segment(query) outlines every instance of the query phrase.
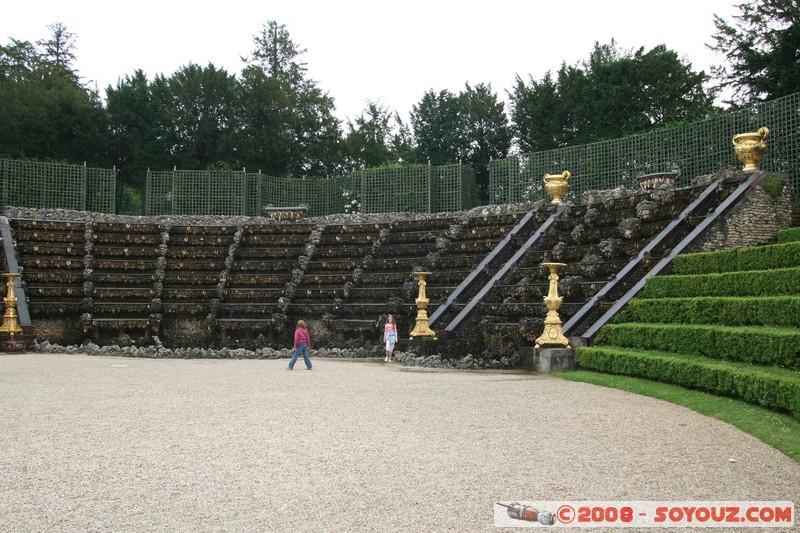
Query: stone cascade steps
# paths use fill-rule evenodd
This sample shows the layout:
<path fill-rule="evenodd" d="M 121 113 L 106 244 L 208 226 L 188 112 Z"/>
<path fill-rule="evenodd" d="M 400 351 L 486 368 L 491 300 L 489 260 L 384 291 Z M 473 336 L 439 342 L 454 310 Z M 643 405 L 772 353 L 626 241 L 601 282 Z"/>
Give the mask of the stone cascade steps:
<path fill-rule="evenodd" d="M 264 224 L 242 221 L 226 226 L 159 225 L 148 222 L 100 229 L 88 222 L 11 221 L 33 321 L 72 323 L 80 333 L 84 314 L 96 320 L 95 327 L 113 336 L 122 319 L 140 319 L 163 339 L 187 339 L 202 344 L 263 338 L 260 342 L 283 342 L 299 318 L 310 320 L 320 341 L 343 345 L 374 340 L 387 313 L 395 314 L 404 333 L 416 317 L 417 283 L 410 274 L 417 268 L 429 271 L 427 290 L 429 315 L 443 310 L 441 328 L 449 314 L 461 314 L 486 281 L 480 281 L 464 291 L 463 298 L 450 302 L 450 296 L 468 280 L 484 280 L 504 274 L 475 307 L 474 317 L 465 322 L 455 337 L 475 334 L 502 354 L 530 340 L 536 321 L 544 317 L 542 299 L 549 285 L 542 261 L 560 261 L 568 264 L 561 272 L 562 320 L 566 320 L 577 306 L 610 287 L 618 272 L 704 187 L 648 193 L 627 191 L 625 196 L 555 210 L 543 203 L 539 207 L 519 206 L 519 211 L 487 216 L 461 213 L 375 223 L 327 224 L 321 220 Z M 536 231 L 542 238 L 508 270 L 504 265 Z M 643 267 L 664 257 L 660 248 L 642 260 Z M 686 227 L 703 223 L 704 212 L 688 217 Z M 496 254 L 498 263 L 485 261 L 501 241 L 508 245 Z M 613 294 L 597 303 L 598 309 L 606 309 L 613 300 Z M 541 225 L 555 212 L 553 227 Z M 727 194 L 722 186 L 717 201 Z M 91 254 L 91 269 L 84 266 Z"/>
<path fill-rule="evenodd" d="M 200 317 L 206 316 L 210 311 L 212 301 L 219 298 L 221 273 L 226 270 L 226 261 L 237 230 L 236 226 L 171 226 L 169 230 L 169 239 L 165 256 L 166 262 L 164 273 L 165 284 L 161 297 L 161 309 L 166 316 L 178 313 Z"/>
<path fill-rule="evenodd" d="M 388 234 L 384 234 L 364 268 L 354 272 L 353 283 L 334 307 L 338 327 L 353 328 L 373 328 L 390 312 L 402 321 L 401 330 L 410 330 L 417 312 L 414 302 L 417 294 L 417 286 L 411 275 L 412 271 L 419 268 L 433 272 L 428 284 L 429 312 L 434 311 L 442 299 L 459 284 L 508 231 L 522 215 L 518 212 L 505 215 L 441 220 L 422 231 L 419 224 L 392 224 Z M 346 317 L 340 325 L 337 319 Z"/>
<path fill-rule="evenodd" d="M 304 265 L 299 265 L 301 272 L 292 286 L 286 285 L 291 292 L 285 295 L 291 300 L 290 312 L 302 316 L 313 310 L 322 311 L 324 315 L 332 315 L 335 311 L 336 302 L 344 299 L 353 281 L 355 273 L 361 271 L 365 261 L 388 233 L 388 224 L 355 224 L 353 225 L 327 225 L 320 231 L 319 238 L 313 245 L 309 259 Z M 347 256 L 341 253 L 340 248 L 347 250 Z"/>
<path fill-rule="evenodd" d="M 66 221 L 46 221 L 19 219 L 9 220 L 17 244 L 16 249 L 20 268 L 23 275 L 21 282 L 29 301 L 29 308 L 32 316 L 58 316 L 64 313 L 79 313 L 83 310 L 84 287 L 85 223 Z"/>
<path fill-rule="evenodd" d="M 160 311 L 152 305 L 160 296 L 162 287 L 157 281 L 156 272 L 159 258 L 165 254 L 162 245 L 162 229 L 156 224 L 87 223 L 86 237 L 90 240 L 86 248 L 85 266 L 92 271 L 85 276 L 85 318 L 83 322 L 84 330 L 98 340 L 103 334 L 103 330 L 111 330 L 118 336 L 130 331 L 144 331 L 146 337 L 151 332 L 151 314 Z"/>
<path fill-rule="evenodd" d="M 219 295 L 219 303 L 213 322 L 223 331 L 259 329 L 273 322 L 272 315 L 280 310 L 279 302 L 283 297 L 286 285 L 292 280 L 292 272 L 299 258 L 305 254 L 310 235 L 314 229 L 313 225 L 303 224 L 279 224 L 266 226 L 254 225 L 243 228 L 241 240 L 235 252 L 235 260 L 230 267 L 223 289 Z"/>
<path fill-rule="evenodd" d="M 560 313 L 563 322 L 579 310 L 587 300 L 597 293 L 679 214 L 691 200 L 705 190 L 705 185 L 685 189 L 635 193 L 621 198 L 608 198 L 594 204 L 567 207 L 561 214 L 550 229 L 506 274 L 482 299 L 472 317 L 461 323 L 459 329 L 482 330 L 481 340 L 486 346 L 497 345 L 498 351 L 513 350 L 521 343 L 532 343 L 541 332 L 546 309 L 542 302 L 549 289 L 548 271 L 540 266 L 542 262 L 562 262 L 567 264 L 559 273 L 561 295 L 564 299 Z M 662 257 L 654 255 L 643 260 L 643 266 L 658 262 Z M 611 307 L 612 302 L 598 302 L 597 308 L 605 310 Z M 734 187 L 727 187 L 715 201 L 720 202 Z M 704 218 L 698 215 L 696 220 L 689 220 L 686 227 L 691 228 Z M 454 306 L 451 312 L 465 309 L 464 302 Z M 456 341 L 453 345 L 455 351 L 464 350 Z"/>

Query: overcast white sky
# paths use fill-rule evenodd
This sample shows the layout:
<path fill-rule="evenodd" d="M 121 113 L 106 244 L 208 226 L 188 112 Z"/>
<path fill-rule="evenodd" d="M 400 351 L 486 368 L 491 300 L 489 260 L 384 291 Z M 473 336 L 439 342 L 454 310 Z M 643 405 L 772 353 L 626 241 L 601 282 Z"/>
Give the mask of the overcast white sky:
<path fill-rule="evenodd" d="M 308 52 L 303 55 L 310 77 L 335 100 L 338 117 L 355 119 L 370 100 L 379 101 L 405 119 L 427 90 L 460 92 L 466 84 L 489 83 L 504 101 L 517 75 L 539 79 L 549 70 L 556 70 L 564 60 L 570 65 L 588 57 L 595 41 L 606 44 L 613 38 L 624 48 L 650 48 L 661 43 L 688 59 L 697 71 L 723 60 L 706 49 L 714 31 L 713 14 L 730 20 L 741 0 L 672 0 L 668 2 L 647 0 L 577 0 L 567 1 L 516 0 L 408 0 L 401 2 L 346 0 L 227 1 L 223 2 L 144 0 L 132 2 L 41 0 L 33 2 L 5 2 L 0 12 L 0 42 L 5 45 L 10 38 L 33 41 L 49 37 L 48 23 L 61 22 L 76 35 L 78 72 L 105 94 L 105 88 L 141 68 L 151 79 L 158 73 L 168 75 L 191 62 L 204 66 L 209 63 L 237 75 L 243 66 L 240 58 L 254 49 L 253 38 L 269 19 L 285 25 L 293 41 Z"/>

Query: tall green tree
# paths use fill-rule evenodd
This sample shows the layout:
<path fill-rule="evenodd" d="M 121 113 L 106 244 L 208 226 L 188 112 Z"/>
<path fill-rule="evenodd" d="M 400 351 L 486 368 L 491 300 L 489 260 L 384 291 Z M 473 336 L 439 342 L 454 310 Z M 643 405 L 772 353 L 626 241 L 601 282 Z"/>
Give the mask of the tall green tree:
<path fill-rule="evenodd" d="M 562 64 L 555 78 L 549 72 L 539 81 L 531 79 L 528 85 L 519 78 L 510 94 L 512 125 L 519 148 L 524 151 L 539 151 L 576 144 L 582 144 L 626 136 L 685 121 L 703 119 L 713 111 L 714 92 L 705 88 L 708 77 L 704 72 L 696 72 L 674 52 L 661 45 L 648 50 L 620 50 L 612 39 L 609 45 L 596 44 L 588 59 L 573 66 Z"/>
<path fill-rule="evenodd" d="M 170 77 L 157 76 L 154 83 L 154 94 L 168 129 L 168 137 L 173 164 L 183 169 L 206 169 L 209 165 L 221 162 L 238 164 L 235 149 L 235 133 L 238 127 L 237 116 L 238 92 L 236 78 L 222 69 L 217 69 L 213 64 L 203 67 L 190 63 L 177 71 Z"/>
<path fill-rule="evenodd" d="M 740 14 L 733 16 L 732 22 L 715 15 L 714 19 L 716 30 L 713 36 L 714 43 L 708 47 L 725 57 L 727 63 L 713 68 L 712 72 L 722 87 L 732 89 L 732 103 L 739 104 L 777 98 L 797 92 L 800 87 L 800 4 L 795 0 L 751 0 L 737 5 Z"/>
<path fill-rule="evenodd" d="M 566 106 L 561 105 L 558 92 L 559 88 L 551 72 L 547 72 L 540 82 L 530 77 L 528 85 L 518 74 L 515 80 L 515 84 L 512 90 L 513 97 L 510 102 L 510 111 L 512 119 L 511 128 L 521 151 L 526 153 L 553 149 L 559 147 L 562 140 L 562 129 L 567 122 L 566 117 Z"/>
<path fill-rule="evenodd" d="M 462 136 L 462 115 L 464 114 L 463 103 L 456 95 L 447 90 L 443 90 L 438 93 L 431 89 L 425 93 L 419 103 L 413 106 L 410 118 L 416 144 L 417 158 L 420 162 L 429 162 L 433 165 L 440 165 L 456 163 L 461 159 L 465 152 L 465 142 Z"/>
<path fill-rule="evenodd" d="M 461 124 L 461 137 L 463 144 L 460 161 L 471 166 L 476 171 L 476 181 L 479 196 L 484 199 L 488 199 L 488 164 L 491 159 L 506 158 L 511 146 L 512 134 L 505 111 L 505 104 L 497 99 L 497 94 L 492 91 L 490 84 L 479 83 L 473 87 L 467 83 L 458 97 L 462 103 Z"/>
<path fill-rule="evenodd" d="M 427 91 L 411 113 L 411 123 L 413 128 L 418 160 L 427 161 L 434 165 L 441 165 L 461 162 L 475 169 L 479 195 L 485 198 L 488 181 L 488 163 L 491 158 L 505 157 L 510 149 L 512 135 L 504 109 L 504 104 L 498 100 L 490 85 L 480 84 L 473 87 L 466 83 L 463 91 L 456 95 L 445 89 L 437 93 L 432 90 Z"/>
<path fill-rule="evenodd" d="M 118 205 L 123 204 L 123 198 L 131 197 L 125 193 L 125 188 L 134 189 L 140 197 L 144 191 L 144 181 L 148 169 L 163 170 L 170 168 L 170 141 L 165 133 L 170 130 L 163 113 L 163 104 L 157 101 L 151 84 L 142 70 L 136 70 L 133 75 L 118 81 L 116 87 L 109 86 L 106 90 L 106 108 L 110 125 L 110 139 L 109 156 L 117 168 L 119 181 L 118 194 Z"/>
<path fill-rule="evenodd" d="M 386 106 L 378 102 L 369 101 L 367 106 L 354 121 L 348 120 L 348 130 L 345 140 L 345 147 L 348 159 L 347 164 L 351 167 L 374 167 L 397 163 L 398 155 L 394 152 L 392 142 L 396 129 L 393 116 Z"/>
<path fill-rule="evenodd" d="M 73 70 L 73 65 L 76 59 L 76 36 L 63 23 L 57 22 L 48 26 L 51 33 L 49 39 L 41 39 L 37 41 L 40 51 L 39 61 L 66 75 L 74 76 L 76 83 L 78 80 L 77 73 Z"/>
<path fill-rule="evenodd" d="M 389 140 L 390 149 L 398 164 L 419 162 L 416 159 L 416 148 L 413 133 L 409 124 L 403 121 L 399 114 L 400 113 L 394 112 L 394 122 L 395 126 Z"/>
<path fill-rule="evenodd" d="M 261 171 L 272 176 L 291 176 L 292 160 L 294 156 L 293 137 L 290 126 L 293 119 L 288 94 L 283 85 L 277 78 L 270 76 L 258 66 L 247 66 L 242 71 L 240 81 L 240 121 L 241 127 L 237 135 L 239 151 L 243 166 L 249 169 Z"/>
<path fill-rule="evenodd" d="M 106 156 L 107 124 L 105 112 L 97 95 L 80 84 L 78 72 L 73 69 L 75 38 L 62 24 L 50 24 L 51 35 L 49 39 L 37 41 L 36 47 L 29 42 L 12 39 L 8 45 L 0 47 L 0 146 L 0 154 L 12 157 L 59 160 L 77 164 L 87 163 L 98 166 L 110 165 Z"/>
<path fill-rule="evenodd" d="M 244 85 L 243 97 L 249 105 L 269 105 L 271 110 L 261 114 L 248 107 L 242 127 L 250 131 L 246 134 L 252 139 L 272 139 L 267 150 L 261 150 L 253 143 L 248 144 L 247 159 L 261 165 L 267 166 L 272 156 L 283 162 L 277 174 L 295 176 L 320 176 L 334 174 L 341 170 L 341 150 L 342 134 L 339 122 L 333 114 L 335 107 L 333 98 L 319 88 L 316 82 L 308 78 L 306 64 L 299 58 L 305 51 L 292 40 L 286 27 L 274 21 L 268 21 L 254 38 L 255 48 L 246 60 L 247 65 L 243 71 Z M 274 149 L 283 150 L 283 154 L 275 154 Z"/>

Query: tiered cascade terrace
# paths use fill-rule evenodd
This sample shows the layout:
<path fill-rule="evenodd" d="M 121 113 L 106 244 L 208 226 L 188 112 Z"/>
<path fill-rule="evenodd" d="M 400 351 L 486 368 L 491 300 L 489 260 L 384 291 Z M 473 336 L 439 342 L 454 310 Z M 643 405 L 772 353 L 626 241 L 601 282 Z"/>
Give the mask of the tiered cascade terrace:
<path fill-rule="evenodd" d="M 75 344 L 87 339 L 110 344 L 122 338 L 143 343 L 156 334 L 166 346 L 287 346 L 297 319 L 308 321 L 317 347 L 373 347 L 378 354 L 382 328 L 387 313 L 395 314 L 402 338 L 412 329 L 416 315 L 414 270 L 430 271 L 427 288 L 430 315 L 460 287 L 459 296 L 445 306 L 433 329 L 442 332 L 442 353 L 456 357 L 468 352 L 503 358 L 538 337 L 545 311 L 542 299 L 547 290 L 547 272 L 539 265 L 546 261 L 565 262 L 560 289 L 566 300 L 560 311 L 565 320 L 610 281 L 705 189 L 706 185 L 624 193 L 599 196 L 591 203 L 560 208 L 541 202 L 489 215 L 483 208 L 456 214 L 403 217 L 396 214 L 352 224 L 324 219 L 274 220 L 238 218 L 230 224 L 184 225 L 137 217 L 133 222 L 88 222 L 84 220 L 35 220 L 9 217 L 35 336 L 53 342 Z M 677 240 L 741 184 L 743 175 L 727 181 L 720 179 L 707 202 L 639 266 L 639 272 L 619 288 L 626 289 Z M 479 295 L 468 319 L 452 332 L 443 331 Z M 482 296 L 481 290 L 497 273 L 503 273 Z M 610 306 L 612 297 L 597 304 L 598 311 Z M 546 231 L 536 231 L 553 218 Z"/>
<path fill-rule="evenodd" d="M 564 300 L 559 312 L 565 322 L 616 276 L 699 195 L 711 187 L 713 191 L 706 202 L 699 205 L 697 214 L 687 218 L 682 227 L 673 229 L 668 238 L 643 259 L 632 276 L 607 299 L 596 303 L 592 312 L 594 317 L 610 306 L 624 289 L 629 288 L 710 210 L 720 204 L 741 183 L 738 179 L 726 184 L 721 178 L 717 186 L 705 184 L 680 189 L 666 188 L 654 191 L 630 191 L 617 197 L 610 195 L 588 204 L 557 209 L 553 206 L 542 207 L 534 219 L 533 228 L 543 226 L 545 217 L 552 217 L 551 224 L 538 236 L 530 237 L 531 231 L 520 232 L 514 237 L 512 248 L 521 252 L 524 240 L 528 246 L 517 260 L 509 263 L 493 262 L 483 278 L 497 275 L 489 284 L 476 284 L 465 291 L 465 296 L 455 301 L 436 323 L 437 327 L 445 330 L 447 341 L 444 345 L 445 355 L 459 357 L 466 353 L 493 354 L 495 358 L 514 357 L 520 346 L 531 346 L 542 331 L 546 310 L 543 300 L 549 289 L 548 271 L 540 266 L 545 262 L 561 262 L 567 265 L 560 273 L 559 291 Z M 456 316 L 472 303 L 469 299 L 477 294 L 480 299 L 467 317 Z"/>

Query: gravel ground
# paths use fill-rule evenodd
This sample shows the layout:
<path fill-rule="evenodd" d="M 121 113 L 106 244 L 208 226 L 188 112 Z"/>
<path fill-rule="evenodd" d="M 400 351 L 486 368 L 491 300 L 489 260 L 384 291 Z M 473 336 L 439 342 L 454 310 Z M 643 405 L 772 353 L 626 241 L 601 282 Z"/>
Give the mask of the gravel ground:
<path fill-rule="evenodd" d="M 516 371 L 461 371 L 409 368 L 372 361 L 314 360 L 314 371 L 305 371 L 301 361 L 291 373 L 283 360 L 162 360 L 55 354 L 0 354 L 0 531 L 494 531 L 493 502 L 515 500 L 790 500 L 800 503 L 800 464 L 728 425 L 667 403 L 615 390 Z"/>

